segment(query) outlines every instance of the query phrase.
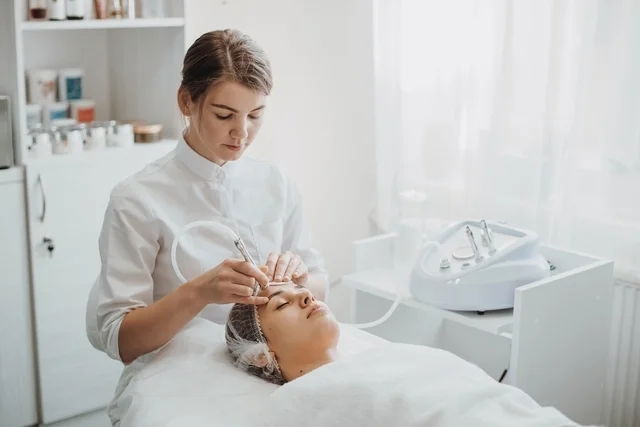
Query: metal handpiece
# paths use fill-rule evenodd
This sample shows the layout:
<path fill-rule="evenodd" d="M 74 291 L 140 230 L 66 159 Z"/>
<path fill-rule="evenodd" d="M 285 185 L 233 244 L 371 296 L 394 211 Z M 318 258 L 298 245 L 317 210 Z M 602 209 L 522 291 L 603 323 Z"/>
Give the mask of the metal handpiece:
<path fill-rule="evenodd" d="M 483 218 L 480 222 L 481 228 L 483 232 L 483 240 L 486 241 L 488 247 L 488 251 L 490 255 L 493 255 L 496 251 L 492 237 L 492 233 L 484 219 Z"/>
<path fill-rule="evenodd" d="M 248 262 L 257 267 L 257 265 L 247 250 L 245 245 L 241 238 L 239 237 L 233 242 L 242 255 L 246 262 Z M 260 290 L 260 286 L 256 281 L 256 285 L 253 290 L 252 296 L 256 296 Z"/>
<path fill-rule="evenodd" d="M 238 236 L 238 239 L 234 240 L 234 243 L 237 248 L 240 252 L 245 260 L 255 266 L 257 266 L 255 262 L 247 250 L 245 245 L 243 241 Z"/>
<path fill-rule="evenodd" d="M 475 257 L 475 260 L 478 264 L 483 259 L 482 255 L 481 255 L 477 245 L 472 231 L 470 227 L 466 226 L 465 228 L 466 234 Z"/>

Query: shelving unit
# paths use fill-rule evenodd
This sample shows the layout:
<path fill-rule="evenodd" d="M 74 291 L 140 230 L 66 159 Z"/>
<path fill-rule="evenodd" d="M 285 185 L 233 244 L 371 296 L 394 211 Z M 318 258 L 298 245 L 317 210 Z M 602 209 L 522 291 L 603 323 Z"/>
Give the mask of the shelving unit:
<path fill-rule="evenodd" d="M 71 167 L 100 162 L 117 162 L 125 157 L 139 158 L 150 155 L 149 153 L 157 152 L 159 157 L 164 153 L 169 152 L 175 145 L 176 141 L 172 139 L 166 139 L 150 143 L 137 143 L 130 147 L 114 147 L 103 150 L 95 150 L 63 155 L 56 155 L 49 158 L 30 160 L 27 166 L 31 168 L 52 167 L 66 166 Z"/>
<path fill-rule="evenodd" d="M 131 28 L 145 28 L 180 27 L 184 27 L 184 18 L 155 18 L 123 19 L 97 19 L 73 20 L 56 22 L 52 21 L 30 21 L 22 22 L 19 28 L 23 31 L 54 31 L 77 30 L 106 29 Z"/>
<path fill-rule="evenodd" d="M 7 218 L 23 218 L 27 228 L 20 233 L 27 245 L 28 257 L 23 264 L 28 271 L 22 282 L 11 284 L 32 297 L 20 315 L 33 321 L 33 325 L 16 325 L 32 332 L 34 352 L 25 348 L 13 350 L 15 354 L 33 354 L 35 361 L 22 363 L 30 373 L 31 382 L 20 389 L 32 394 L 29 400 L 34 405 L 24 407 L 14 425 L 33 424 L 33 420 L 46 424 L 106 406 L 112 397 L 122 366 L 91 347 L 85 333 L 85 309 L 88 292 L 100 269 L 98 239 L 109 195 L 114 185 L 173 149 L 182 126 L 176 98 L 185 46 L 185 0 L 166 0 L 167 17 L 150 19 L 54 21 L 27 21 L 27 0 L 0 0 L 0 93 L 11 96 L 13 126 L 17 167 L 2 172 L 18 178 L 16 194 L 26 195 L 26 209 L 17 210 L 10 204 Z M 109 148 L 38 158 L 29 157 L 26 118 L 27 93 L 25 73 L 28 69 L 80 68 L 84 70 L 83 97 L 96 102 L 96 120 L 139 120 L 163 124 L 163 141 L 137 144 L 127 148 Z M 55 247 L 52 251 L 47 250 L 46 239 L 51 239 Z M 18 390 L 19 384 L 8 384 L 5 388 Z"/>
<path fill-rule="evenodd" d="M 26 88 L 26 71 L 32 69 L 82 68 L 85 73 L 83 85 L 84 97 L 96 101 L 96 120 L 141 120 L 164 125 L 163 138 L 176 140 L 181 126 L 175 96 L 179 83 L 179 72 L 185 48 L 184 0 L 165 2 L 169 16 L 162 18 L 113 19 L 92 19 L 61 21 L 27 21 L 27 0 L 12 0 L 0 3 L 0 51 L 5 59 L 0 66 L 0 75 L 6 75 L 8 80 L 0 82 L 0 93 L 11 95 L 16 145 L 16 159 L 19 166 L 30 162 L 26 122 L 27 93 Z"/>

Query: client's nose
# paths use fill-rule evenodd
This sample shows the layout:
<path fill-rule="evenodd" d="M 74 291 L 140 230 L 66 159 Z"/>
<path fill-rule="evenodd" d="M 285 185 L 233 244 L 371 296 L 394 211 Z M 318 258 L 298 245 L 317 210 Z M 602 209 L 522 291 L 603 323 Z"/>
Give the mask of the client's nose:
<path fill-rule="evenodd" d="M 315 301 L 315 298 L 311 292 L 307 289 L 301 289 L 299 292 L 298 297 L 300 301 L 300 303 L 303 308 L 307 306 Z"/>

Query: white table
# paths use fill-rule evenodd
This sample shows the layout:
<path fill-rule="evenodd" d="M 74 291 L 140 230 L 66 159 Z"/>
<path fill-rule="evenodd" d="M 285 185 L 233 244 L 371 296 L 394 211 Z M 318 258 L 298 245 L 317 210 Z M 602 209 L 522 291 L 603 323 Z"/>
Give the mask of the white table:
<path fill-rule="evenodd" d="M 543 246 L 542 254 L 556 266 L 550 277 L 516 288 L 514 309 L 488 311 L 483 314 L 444 310 L 414 299 L 408 290 L 410 271 L 393 265 L 396 235 L 388 234 L 354 242 L 354 272 L 343 277 L 340 283 L 354 290 L 353 307 L 353 322 L 366 322 L 379 318 L 390 306 L 398 290 L 402 296 L 402 304 L 387 322 L 368 331 L 392 341 L 428 345 L 448 350 L 479 366 L 497 380 L 520 387 L 541 404 L 554 406 L 578 422 L 596 424 L 601 422 L 610 320 L 613 262 L 574 252 Z"/>

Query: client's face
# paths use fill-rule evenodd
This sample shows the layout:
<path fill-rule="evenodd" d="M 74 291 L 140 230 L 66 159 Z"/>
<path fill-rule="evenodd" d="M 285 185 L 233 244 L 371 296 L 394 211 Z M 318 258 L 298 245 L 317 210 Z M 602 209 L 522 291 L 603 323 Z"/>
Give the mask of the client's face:
<path fill-rule="evenodd" d="M 332 313 L 324 303 L 315 299 L 309 290 L 291 282 L 284 285 L 270 286 L 259 294 L 269 298 L 269 302 L 257 307 L 262 330 L 268 342 L 269 348 L 275 353 L 278 358 L 296 358 L 310 356 L 336 347 L 339 335 L 339 326 Z"/>

